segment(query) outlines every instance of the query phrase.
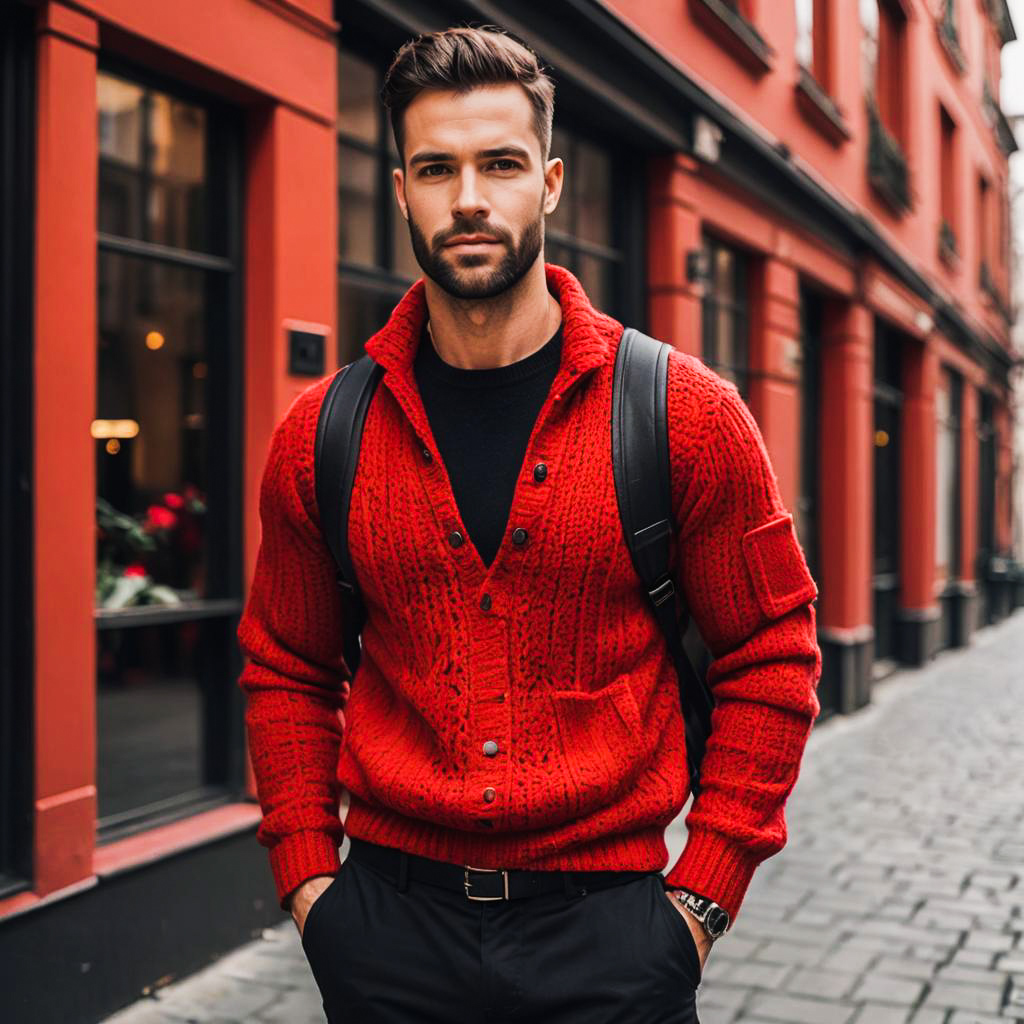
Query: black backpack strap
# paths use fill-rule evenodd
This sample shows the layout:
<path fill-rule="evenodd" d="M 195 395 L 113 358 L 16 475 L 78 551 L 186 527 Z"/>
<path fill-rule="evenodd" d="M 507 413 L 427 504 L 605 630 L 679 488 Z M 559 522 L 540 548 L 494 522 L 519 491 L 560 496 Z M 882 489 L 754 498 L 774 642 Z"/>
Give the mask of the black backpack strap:
<path fill-rule="evenodd" d="M 685 650 L 677 610 L 677 593 L 670 571 L 670 547 L 675 528 L 672 511 L 667 408 L 667 378 L 669 346 L 628 327 L 624 332 L 617 353 L 613 380 L 612 445 L 615 486 L 624 533 L 634 566 L 648 594 L 677 671 L 684 719 L 691 792 L 696 796 L 700 788 L 699 772 L 710 730 L 714 700 L 706 681 L 697 674 Z"/>
<path fill-rule="evenodd" d="M 325 394 L 318 418 L 314 450 L 315 491 L 322 531 L 338 566 L 337 579 L 342 592 L 344 655 L 350 678 L 354 678 L 361 654 L 360 638 L 366 616 L 349 550 L 348 537 L 349 509 L 365 419 L 382 372 L 380 365 L 365 355 L 338 371 Z"/>

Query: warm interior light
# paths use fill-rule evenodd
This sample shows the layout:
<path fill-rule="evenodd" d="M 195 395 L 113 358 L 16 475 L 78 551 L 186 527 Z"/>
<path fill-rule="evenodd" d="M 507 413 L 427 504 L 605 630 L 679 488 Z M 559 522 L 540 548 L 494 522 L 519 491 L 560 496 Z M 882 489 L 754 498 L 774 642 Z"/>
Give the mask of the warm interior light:
<path fill-rule="evenodd" d="M 115 455 L 120 451 L 120 442 L 115 438 L 111 438 L 106 442 L 105 449 L 108 454 Z"/>
<path fill-rule="evenodd" d="M 875 443 L 876 447 L 884 447 L 888 445 L 889 440 L 889 436 L 887 432 L 883 430 L 877 430 L 875 436 Z"/>
<path fill-rule="evenodd" d="M 138 435 L 140 429 L 137 421 L 129 419 L 111 420 L 98 419 L 93 421 L 90 428 L 91 436 L 95 439 L 122 438 L 132 438 Z"/>
<path fill-rule="evenodd" d="M 154 330 L 147 333 L 145 340 L 146 346 L 151 350 L 156 350 L 162 347 L 165 342 L 164 336 L 159 332 Z"/>

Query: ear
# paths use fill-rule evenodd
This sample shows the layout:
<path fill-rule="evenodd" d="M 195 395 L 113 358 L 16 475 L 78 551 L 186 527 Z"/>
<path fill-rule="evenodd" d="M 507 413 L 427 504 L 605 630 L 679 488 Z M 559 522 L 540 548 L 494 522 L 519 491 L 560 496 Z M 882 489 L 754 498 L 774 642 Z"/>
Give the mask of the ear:
<path fill-rule="evenodd" d="M 395 192 L 396 201 L 404 219 L 409 220 L 408 208 L 405 196 L 404 187 L 404 171 L 400 168 L 393 169 L 393 184 Z"/>
<path fill-rule="evenodd" d="M 548 161 L 545 167 L 545 196 L 543 208 L 545 214 L 550 214 L 556 209 L 562 189 L 564 180 L 564 165 L 561 158 L 553 158 Z"/>

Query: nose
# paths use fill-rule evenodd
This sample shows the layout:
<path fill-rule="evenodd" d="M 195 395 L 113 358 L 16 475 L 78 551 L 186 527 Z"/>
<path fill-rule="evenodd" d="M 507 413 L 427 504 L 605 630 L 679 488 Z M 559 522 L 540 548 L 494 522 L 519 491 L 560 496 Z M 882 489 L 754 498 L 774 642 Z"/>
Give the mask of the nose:
<path fill-rule="evenodd" d="M 480 179 L 475 169 L 470 168 L 462 171 L 459 177 L 459 185 L 457 193 L 454 198 L 451 210 L 453 218 L 484 218 L 488 216 L 490 207 L 480 188 Z"/>

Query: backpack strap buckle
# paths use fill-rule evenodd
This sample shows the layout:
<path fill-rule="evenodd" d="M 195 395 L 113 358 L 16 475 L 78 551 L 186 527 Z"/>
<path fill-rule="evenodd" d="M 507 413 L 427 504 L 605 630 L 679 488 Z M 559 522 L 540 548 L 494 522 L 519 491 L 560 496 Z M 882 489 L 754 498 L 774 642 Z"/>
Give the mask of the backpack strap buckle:
<path fill-rule="evenodd" d="M 648 592 L 651 599 L 655 606 L 658 607 L 674 598 L 675 594 L 674 582 L 670 576 L 666 575 L 651 589 Z"/>

